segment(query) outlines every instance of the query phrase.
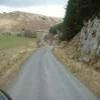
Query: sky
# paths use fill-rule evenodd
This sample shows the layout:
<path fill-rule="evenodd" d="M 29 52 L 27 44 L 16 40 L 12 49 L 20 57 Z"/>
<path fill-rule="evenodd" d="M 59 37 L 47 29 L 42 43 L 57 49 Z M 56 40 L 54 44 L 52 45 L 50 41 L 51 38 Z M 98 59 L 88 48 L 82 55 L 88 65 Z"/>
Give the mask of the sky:
<path fill-rule="evenodd" d="M 45 15 L 49 16 L 60 17 L 64 17 L 65 12 L 65 8 L 67 4 L 67 1 L 69 0 L 0 0 L 0 13 L 5 12 L 20 11 L 28 12 L 33 13 Z"/>

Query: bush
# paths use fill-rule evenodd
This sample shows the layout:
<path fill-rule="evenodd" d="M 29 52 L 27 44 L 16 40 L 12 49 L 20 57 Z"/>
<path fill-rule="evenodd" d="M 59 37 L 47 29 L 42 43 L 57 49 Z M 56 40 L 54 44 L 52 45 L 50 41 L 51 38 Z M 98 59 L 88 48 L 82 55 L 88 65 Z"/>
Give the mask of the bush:
<path fill-rule="evenodd" d="M 58 31 L 61 32 L 63 28 L 62 27 L 62 23 L 58 23 L 60 24 L 56 24 L 56 25 L 51 27 L 49 31 L 49 33 L 53 34 L 54 35 L 58 34 Z"/>
<path fill-rule="evenodd" d="M 24 36 L 27 37 L 32 38 L 36 38 L 37 37 L 36 33 L 32 32 L 29 30 L 24 30 Z"/>

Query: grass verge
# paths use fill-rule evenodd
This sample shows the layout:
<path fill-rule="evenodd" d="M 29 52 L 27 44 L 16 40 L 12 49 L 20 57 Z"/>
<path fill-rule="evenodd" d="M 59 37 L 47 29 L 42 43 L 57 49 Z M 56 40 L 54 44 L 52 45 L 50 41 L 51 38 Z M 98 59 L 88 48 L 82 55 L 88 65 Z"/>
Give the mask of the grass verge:
<path fill-rule="evenodd" d="M 69 69 L 78 79 L 82 81 L 82 83 L 84 83 L 90 90 L 94 92 L 94 94 L 96 94 L 99 98 L 100 96 L 100 72 L 94 69 L 94 65 L 89 64 L 91 65 L 89 65 L 78 60 L 78 59 L 80 55 L 80 46 L 79 42 L 80 43 L 76 37 L 75 39 L 74 39 L 69 43 L 64 43 L 66 44 L 62 43 L 58 46 L 60 47 L 56 47 L 54 50 L 54 54 L 58 57 L 57 58 L 63 62 L 66 66 L 66 68 L 70 68 Z M 95 65 L 96 66 L 98 66 L 97 62 Z M 100 62 L 99 65 L 100 67 Z M 77 43 L 76 41 L 77 39 Z"/>
<path fill-rule="evenodd" d="M 8 81 L 11 81 L 10 78 L 11 75 L 13 75 L 21 69 L 21 65 L 27 58 L 32 52 L 36 50 L 36 39 L 34 38 L 29 38 L 14 36 L 5 35 L 1 35 L 0 38 L 0 88 L 3 88 L 1 87 L 6 85 L 3 85 L 8 83 Z"/>

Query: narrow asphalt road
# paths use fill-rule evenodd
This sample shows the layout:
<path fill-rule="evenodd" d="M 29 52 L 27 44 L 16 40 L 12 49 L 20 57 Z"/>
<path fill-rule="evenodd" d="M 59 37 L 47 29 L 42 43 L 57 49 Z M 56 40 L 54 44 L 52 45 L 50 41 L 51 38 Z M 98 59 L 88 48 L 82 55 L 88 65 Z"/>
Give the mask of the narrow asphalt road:
<path fill-rule="evenodd" d="M 64 67 L 64 65 L 59 62 L 54 56 L 51 51 L 51 50 L 50 46 L 49 48 L 43 48 L 41 49 L 31 56 L 23 66 L 23 70 L 20 73 L 16 81 L 7 91 L 13 99 L 14 100 L 97 100 L 97 99 L 84 85 L 80 83 L 80 81 L 75 78 L 70 72 L 65 70 Z"/>

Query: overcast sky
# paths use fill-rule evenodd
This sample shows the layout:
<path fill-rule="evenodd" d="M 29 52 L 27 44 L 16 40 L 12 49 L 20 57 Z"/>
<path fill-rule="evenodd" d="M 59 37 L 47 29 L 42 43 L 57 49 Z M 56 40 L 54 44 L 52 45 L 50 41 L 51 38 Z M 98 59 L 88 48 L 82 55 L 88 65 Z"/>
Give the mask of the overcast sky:
<path fill-rule="evenodd" d="M 34 13 L 41 14 L 49 16 L 62 17 L 64 16 L 65 10 L 66 9 L 64 9 L 66 5 L 68 0 L 0 0 L 0 12 L 6 12 L 17 11 L 21 11 Z"/>

